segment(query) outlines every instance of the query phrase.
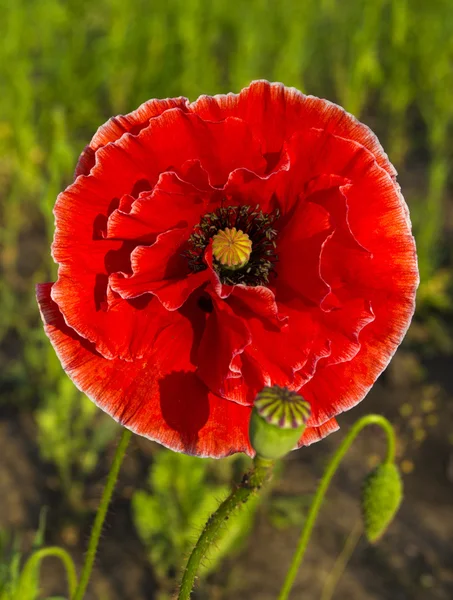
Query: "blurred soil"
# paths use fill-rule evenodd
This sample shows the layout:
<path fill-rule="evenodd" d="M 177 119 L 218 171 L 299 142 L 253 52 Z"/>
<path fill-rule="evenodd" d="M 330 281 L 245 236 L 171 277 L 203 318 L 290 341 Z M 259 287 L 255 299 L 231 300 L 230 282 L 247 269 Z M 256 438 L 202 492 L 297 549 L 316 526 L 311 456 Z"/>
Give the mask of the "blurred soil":
<path fill-rule="evenodd" d="M 453 447 L 451 443 L 453 412 L 450 406 L 453 391 L 448 362 L 434 361 L 425 365 L 428 383 L 441 385 L 442 393 L 437 400 L 435 425 L 427 429 L 424 443 L 412 448 L 398 409 L 404 403 L 423 404 L 422 386 L 413 384 L 410 368 L 410 354 L 400 350 L 388 371 L 363 403 L 339 419 L 342 429 L 322 442 L 288 456 L 283 476 L 275 485 L 272 493 L 277 496 L 305 496 L 312 493 L 328 459 L 338 446 L 344 432 L 360 415 L 374 411 L 384 414 L 394 422 L 401 423 L 400 436 L 403 441 L 400 460 L 415 466 L 413 471 L 405 476 L 405 500 L 396 520 L 379 544 L 373 548 L 361 539 L 333 597 L 338 600 L 451 600 L 453 596 L 453 524 L 452 511 L 453 489 Z M 25 533 L 24 544 L 30 544 L 37 525 L 40 508 L 48 505 L 47 543 L 58 543 L 66 547 L 81 565 L 92 512 L 81 514 L 65 504 L 55 488 L 55 474 L 49 466 L 41 463 L 35 442 L 34 427 L 29 416 L 11 412 L 0 417 L 0 488 L 8 491 L 0 499 L 0 526 Z M 95 574 L 87 600 L 152 600 L 157 597 L 153 574 L 131 520 L 129 500 L 135 483 L 145 477 L 153 444 L 138 439 L 131 446 L 123 468 L 117 492 L 104 532 Z M 358 498 L 361 482 L 374 461 L 385 452 L 384 441 L 380 432 L 370 428 L 363 432 L 350 451 L 329 492 L 291 598 L 317 599 L 321 597 L 322 586 L 359 515 Z M 252 534 L 239 555 L 226 560 L 220 570 L 201 586 L 196 595 L 199 600 L 275 600 L 298 537 L 297 529 L 280 530 L 271 525 L 265 511 L 261 511 Z M 64 578 L 59 566 L 50 559 L 44 563 L 42 572 L 43 594 L 64 594 Z M 106 455 L 85 488 L 86 507 L 94 507 L 111 457 Z"/>

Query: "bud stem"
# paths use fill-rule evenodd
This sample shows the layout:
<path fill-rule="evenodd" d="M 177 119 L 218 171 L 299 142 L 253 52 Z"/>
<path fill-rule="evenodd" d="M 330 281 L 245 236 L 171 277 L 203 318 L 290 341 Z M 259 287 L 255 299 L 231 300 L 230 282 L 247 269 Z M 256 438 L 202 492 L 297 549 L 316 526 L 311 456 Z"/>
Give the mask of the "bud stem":
<path fill-rule="evenodd" d="M 384 417 L 380 415 L 370 414 L 358 420 L 353 426 L 331 460 L 321 480 L 308 513 L 296 550 L 279 596 L 277 600 L 287 600 L 292 588 L 299 569 L 304 557 L 307 546 L 315 523 L 321 506 L 330 483 L 338 468 L 342 460 L 357 436 L 367 425 L 376 425 L 383 429 L 387 437 L 387 453 L 385 461 L 386 464 L 393 463 L 395 458 L 396 442 L 394 430 L 390 422 Z"/>
<path fill-rule="evenodd" d="M 215 542 L 220 531 L 224 526 L 225 521 L 233 515 L 254 494 L 258 493 L 263 485 L 271 478 L 273 468 L 275 461 L 267 460 L 257 456 L 254 460 L 254 467 L 252 471 L 245 474 L 239 486 L 229 495 L 225 501 L 221 503 L 217 511 L 210 516 L 190 556 L 184 571 L 178 597 L 178 600 L 186 600 L 190 598 L 196 576 L 201 562 L 205 556 L 211 544 Z"/>
<path fill-rule="evenodd" d="M 324 585 L 322 593 L 321 600 L 331 600 L 334 595 L 335 591 L 340 580 L 362 536 L 363 530 L 362 520 L 358 519 L 355 523 L 352 530 L 348 536 L 346 542 L 331 571 Z"/>
<path fill-rule="evenodd" d="M 42 548 L 33 553 L 30 558 L 26 562 L 19 580 L 18 587 L 18 598 L 30 598 L 35 595 L 37 573 L 36 572 L 39 567 L 41 562 L 44 558 L 51 557 L 59 558 L 65 567 L 67 580 L 69 589 L 69 598 L 73 598 L 77 584 L 77 575 L 73 560 L 67 551 L 57 546 Z"/>

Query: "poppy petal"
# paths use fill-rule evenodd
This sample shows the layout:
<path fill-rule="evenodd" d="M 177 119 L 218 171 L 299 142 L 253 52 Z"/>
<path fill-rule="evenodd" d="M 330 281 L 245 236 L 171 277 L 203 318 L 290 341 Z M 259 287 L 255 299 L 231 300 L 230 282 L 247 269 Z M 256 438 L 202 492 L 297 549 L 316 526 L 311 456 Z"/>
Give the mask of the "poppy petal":
<path fill-rule="evenodd" d="M 227 390 L 224 384 L 225 380 L 241 377 L 240 364 L 237 358 L 251 342 L 250 332 L 245 321 L 236 315 L 228 304 L 218 298 L 216 294 L 212 294 L 213 310 L 207 319 L 206 326 L 198 351 L 198 374 L 211 391 L 223 397 L 227 397 Z M 245 404 L 250 404 L 250 399 L 242 397 L 243 388 L 236 389 L 235 396 L 228 399 Z"/>
<path fill-rule="evenodd" d="M 298 389 L 306 376 L 305 369 L 309 367 L 308 362 L 314 366 L 317 360 L 328 353 L 329 349 L 324 339 L 317 335 L 319 327 L 308 311 L 293 310 L 285 304 L 280 310 L 288 319 L 278 326 L 262 319 L 257 315 L 248 317 L 247 322 L 252 338 L 252 342 L 245 350 L 245 354 L 257 364 L 263 374 L 267 386 L 275 384 L 292 389 Z"/>
<path fill-rule="evenodd" d="M 138 242 L 155 238 L 158 234 L 183 225 L 192 227 L 206 211 L 211 197 L 206 192 L 202 192 L 190 184 L 180 179 L 175 172 L 166 172 L 161 174 L 155 187 L 151 192 L 143 193 L 128 206 L 115 209 L 108 218 L 106 233 L 106 239 L 134 240 Z"/>
<path fill-rule="evenodd" d="M 232 117 L 217 123 L 204 121 L 194 114 L 185 113 L 179 109 L 171 109 L 151 121 L 148 127 L 144 129 L 136 136 L 124 135 L 115 145 L 119 150 L 139 147 L 145 151 L 146 160 L 161 172 L 169 170 L 178 171 L 187 161 L 197 159 L 209 175 L 210 184 L 216 188 L 224 185 L 232 171 L 238 168 L 246 168 L 261 175 L 265 174 L 267 164 L 261 153 L 259 142 L 254 138 L 247 124 L 242 120 Z"/>
<path fill-rule="evenodd" d="M 230 402 L 211 393 L 195 374 L 189 358 L 193 336 L 190 321 L 173 313 L 175 321 L 156 339 L 154 347 L 145 358 L 130 363 L 119 359 L 109 360 L 100 355 L 93 346 L 67 326 L 50 293 L 52 284 L 42 284 L 37 287 L 37 295 L 46 331 L 66 372 L 76 385 L 101 408 L 126 427 L 137 433 L 177 451 L 199 456 L 219 458 L 240 451 L 253 455 L 248 439 L 248 423 L 251 410 L 234 402 Z"/>
<path fill-rule="evenodd" d="M 150 246 L 138 246 L 131 254 L 132 274 L 114 273 L 109 278 L 109 286 L 124 299 L 132 299 L 147 293 L 151 293 L 156 296 L 167 310 L 177 310 L 182 306 L 192 292 L 208 280 L 208 275 L 206 271 L 195 273 L 189 271 L 187 258 L 181 253 L 188 236 L 186 229 L 173 229 L 159 235 L 155 243 Z"/>
<path fill-rule="evenodd" d="M 132 352 L 124 334 L 128 327 L 123 323 L 135 318 L 134 311 L 117 301 L 114 311 L 109 307 L 99 316 L 99 307 L 109 294 L 108 277 L 112 272 L 130 272 L 130 247 L 117 241 L 106 240 L 96 229 L 96 223 L 108 217 L 114 200 L 132 192 L 137 181 L 149 181 L 152 186 L 157 182 L 159 174 L 173 165 L 181 166 L 188 160 L 197 159 L 208 171 L 214 184 L 225 183 L 231 171 L 238 167 L 243 167 L 263 173 L 266 167 L 258 146 L 245 123 L 235 118 L 228 119 L 221 123 L 205 123 L 196 115 L 189 115 L 178 109 L 171 109 L 154 118 L 137 135 L 125 134 L 116 141 L 101 147 L 96 154 L 98 161 L 88 176 L 81 176 L 59 196 L 55 208 L 56 228 L 53 246 L 53 258 L 59 265 L 59 276 L 52 293 L 69 325 L 81 335 L 95 343 L 98 350 L 108 358 L 118 357 L 132 360 L 137 354 Z M 178 144 L 173 144 L 176 136 Z"/>
<path fill-rule="evenodd" d="M 319 306 L 330 291 L 330 287 L 322 276 L 320 266 L 322 248 L 333 231 L 333 227 L 327 210 L 318 204 L 301 200 L 296 206 L 286 224 L 279 233 L 277 240 L 277 252 L 279 260 L 276 267 L 277 277 L 275 284 L 278 298 L 283 302 L 290 299 L 303 297 L 308 302 Z"/>
<path fill-rule="evenodd" d="M 335 418 L 332 418 L 327 421 L 321 425 L 317 427 L 313 427 L 307 426 L 303 434 L 299 443 L 299 447 L 304 446 L 308 446 L 314 443 L 319 441 L 334 432 L 338 431 L 339 426 Z"/>
<path fill-rule="evenodd" d="M 347 193 L 349 210 L 349 221 L 358 241 L 372 253 L 372 262 L 362 253 L 352 252 L 333 243 L 323 256 L 328 279 L 333 281 L 339 296 L 344 288 L 351 295 L 351 290 L 371 298 L 374 320 L 366 325 L 360 333 L 358 340 L 360 347 L 353 360 L 331 365 L 321 363 L 313 378 L 301 389 L 301 393 L 312 403 L 313 412 L 318 422 L 323 422 L 328 418 L 352 407 L 363 399 L 378 376 L 384 370 L 404 336 L 415 308 L 415 293 L 418 283 L 418 275 L 414 242 L 398 190 L 393 185 L 388 175 L 376 165 L 375 179 L 350 188 Z M 365 196 L 367 200 L 366 220 L 359 205 Z"/>
<path fill-rule="evenodd" d="M 125 133 L 131 133 L 136 135 L 145 127 L 149 124 L 150 119 L 155 117 L 172 108 L 179 108 L 185 111 L 188 103 L 186 98 L 181 97 L 179 98 L 161 100 L 157 99 L 150 100 L 144 103 L 134 111 L 126 115 L 121 115 L 113 117 L 99 128 L 93 137 L 90 143 L 82 153 L 76 168 L 75 177 L 81 175 L 88 175 L 95 162 L 95 153 L 99 148 L 117 140 Z"/>
<path fill-rule="evenodd" d="M 253 82 L 238 94 L 203 96 L 188 106 L 190 111 L 194 111 L 204 119 L 218 121 L 231 116 L 239 117 L 247 122 L 256 138 L 261 142 L 263 154 L 278 153 L 282 150 L 285 140 L 289 140 L 295 132 L 311 128 L 318 129 L 358 143 L 372 153 L 379 165 L 393 177 L 397 175 L 375 134 L 369 128 L 339 106 L 327 100 L 305 95 L 294 88 L 288 88 L 280 83 L 270 83 L 264 79 Z"/>

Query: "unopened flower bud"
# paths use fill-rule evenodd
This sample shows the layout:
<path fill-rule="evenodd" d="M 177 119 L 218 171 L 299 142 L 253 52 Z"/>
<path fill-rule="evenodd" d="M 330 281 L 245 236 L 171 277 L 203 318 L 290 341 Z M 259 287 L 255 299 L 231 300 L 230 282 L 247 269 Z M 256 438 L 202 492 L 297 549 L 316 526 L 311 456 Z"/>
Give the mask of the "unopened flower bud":
<path fill-rule="evenodd" d="M 363 486 L 361 503 L 365 532 L 366 536 L 371 543 L 376 542 L 385 532 L 397 513 L 403 497 L 403 489 L 402 482 L 398 468 L 394 463 L 387 464 L 383 463 L 371 472 L 366 479 Z"/>
<path fill-rule="evenodd" d="M 282 457 L 295 448 L 305 428 L 311 413 L 310 405 L 299 394 L 278 386 L 264 388 L 256 397 L 249 428 L 250 441 L 258 456 L 272 460 Z"/>

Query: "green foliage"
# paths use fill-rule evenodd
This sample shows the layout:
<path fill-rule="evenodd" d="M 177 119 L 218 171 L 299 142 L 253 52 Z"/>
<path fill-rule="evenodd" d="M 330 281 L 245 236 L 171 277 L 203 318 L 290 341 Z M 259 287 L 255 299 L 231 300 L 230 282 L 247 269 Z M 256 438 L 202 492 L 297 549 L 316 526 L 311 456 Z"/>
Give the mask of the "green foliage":
<path fill-rule="evenodd" d="M 18 547 L 17 539 L 11 541 L 10 537 L 6 531 L 0 531 L 0 600 L 13 600 L 16 595 L 20 574 L 21 558 L 21 554 Z"/>
<path fill-rule="evenodd" d="M 48 345 L 47 374 L 47 381 L 50 388 L 35 412 L 35 416 L 38 427 L 38 441 L 41 453 L 44 459 L 52 461 L 57 468 L 63 490 L 69 494 L 71 490 L 70 499 L 73 505 L 77 506 L 81 496 L 84 477 L 92 472 L 97 464 L 99 455 L 119 431 L 116 422 L 99 411 L 93 403 L 78 391 L 69 379 L 64 374 L 52 348 Z"/>
<path fill-rule="evenodd" d="M 281 530 L 293 528 L 300 529 L 304 522 L 306 517 L 306 513 L 313 499 L 311 495 L 303 496 L 278 496 L 270 498 L 269 504 L 267 508 L 267 516 L 274 527 Z"/>
<path fill-rule="evenodd" d="M 71 501 L 76 505 L 82 492 L 81 485 L 84 477 L 92 472 L 97 464 L 99 455 L 114 437 L 118 430 L 117 423 L 100 412 L 95 405 L 78 391 L 67 377 L 60 377 L 57 382 L 55 392 L 49 394 L 35 413 L 38 429 L 38 441 L 43 458 L 52 461 L 57 467 L 63 489 L 67 492 L 71 491 Z M 74 475 L 78 476 L 74 482 Z"/>
<path fill-rule="evenodd" d="M 243 459 L 226 459 L 220 469 L 217 468 L 218 462 L 174 453 L 163 449 L 157 453 L 154 463 L 150 470 L 148 481 L 152 493 L 143 490 L 135 491 L 132 502 L 134 522 L 138 532 L 146 548 L 152 565 L 164 588 L 167 580 L 179 570 L 203 528 L 208 518 L 217 508 L 219 504 L 229 494 L 232 469 L 240 463 L 245 464 Z M 222 558 L 238 546 L 251 527 L 258 500 L 257 496 L 232 520 L 210 552 L 201 570 L 201 575 L 205 576 L 214 569 Z"/>
<path fill-rule="evenodd" d="M 40 592 L 38 573 L 38 568 L 34 575 L 28 578 L 27 589 L 21 588 L 19 597 L 19 589 L 23 567 L 23 555 L 21 551 L 21 540 L 19 536 L 12 537 L 8 532 L 0 530 L 0 600 L 38 600 Z M 32 547 L 32 551 L 36 551 L 42 547 L 44 543 L 44 535 L 46 524 L 46 512 L 43 508 L 41 512 L 38 529 L 35 534 Z M 47 600 L 63 600 L 65 599 L 54 597 Z"/>

